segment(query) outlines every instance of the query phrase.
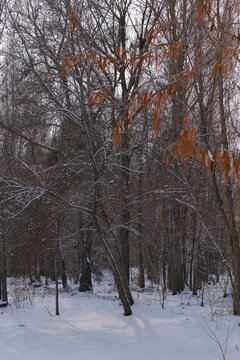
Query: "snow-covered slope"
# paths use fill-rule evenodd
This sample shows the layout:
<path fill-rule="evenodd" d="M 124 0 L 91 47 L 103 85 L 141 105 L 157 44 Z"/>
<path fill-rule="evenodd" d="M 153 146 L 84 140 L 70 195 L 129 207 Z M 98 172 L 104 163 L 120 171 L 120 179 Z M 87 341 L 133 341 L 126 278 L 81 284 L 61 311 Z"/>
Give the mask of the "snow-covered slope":
<path fill-rule="evenodd" d="M 191 296 L 189 291 L 177 296 L 168 295 L 163 310 L 160 301 L 160 294 L 155 288 L 148 288 L 146 292 L 138 291 L 133 291 L 135 302 L 132 316 L 126 317 L 122 315 L 122 309 L 109 280 L 100 285 L 95 284 L 95 292 L 91 294 L 81 294 L 75 290 L 60 294 L 60 316 L 54 316 L 54 294 L 42 288 L 36 289 L 36 293 L 33 299 L 33 306 L 27 303 L 23 308 L 17 308 L 13 305 L 0 310 L 0 359 L 5 360 L 130 360 L 204 360 L 224 359 L 218 342 L 219 340 L 227 360 L 240 360 L 240 318 L 232 316 L 229 299 L 218 298 L 211 288 L 205 296 L 207 305 L 200 307 L 200 298 Z"/>

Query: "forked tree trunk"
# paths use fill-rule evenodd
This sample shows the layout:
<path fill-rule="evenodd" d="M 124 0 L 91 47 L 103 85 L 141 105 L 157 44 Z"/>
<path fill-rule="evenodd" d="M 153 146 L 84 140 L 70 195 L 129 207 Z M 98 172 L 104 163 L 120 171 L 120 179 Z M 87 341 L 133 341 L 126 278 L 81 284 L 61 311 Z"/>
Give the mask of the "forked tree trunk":
<path fill-rule="evenodd" d="M 122 264 L 120 251 L 116 243 L 116 239 L 112 235 L 107 222 L 105 213 L 102 215 L 103 219 L 105 228 L 109 230 L 109 234 L 111 237 L 111 242 L 114 248 L 114 253 L 110 248 L 106 241 L 104 234 L 102 232 L 102 228 L 100 224 L 97 216 L 95 216 L 95 224 L 98 238 L 103 248 L 110 267 L 113 271 L 115 283 L 119 294 L 119 297 L 122 303 L 124 310 L 124 315 L 127 316 L 132 314 L 131 307 L 133 300 L 131 294 Z"/>

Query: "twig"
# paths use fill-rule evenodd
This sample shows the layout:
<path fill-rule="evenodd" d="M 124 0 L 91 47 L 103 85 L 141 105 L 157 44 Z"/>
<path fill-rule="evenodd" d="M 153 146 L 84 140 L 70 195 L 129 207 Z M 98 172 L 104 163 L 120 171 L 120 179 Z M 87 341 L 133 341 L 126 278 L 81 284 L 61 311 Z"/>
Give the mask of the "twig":
<path fill-rule="evenodd" d="M 45 307 L 45 308 L 49 315 L 52 316 L 52 315 L 46 306 Z"/>
<path fill-rule="evenodd" d="M 224 351 L 222 345 L 219 340 L 215 334 L 211 329 L 207 323 L 203 315 L 201 315 L 206 326 L 207 330 L 205 329 L 207 334 L 212 340 L 216 342 L 219 347 L 221 351 L 222 356 L 222 360 L 226 360 L 225 352 L 227 351 Z"/>

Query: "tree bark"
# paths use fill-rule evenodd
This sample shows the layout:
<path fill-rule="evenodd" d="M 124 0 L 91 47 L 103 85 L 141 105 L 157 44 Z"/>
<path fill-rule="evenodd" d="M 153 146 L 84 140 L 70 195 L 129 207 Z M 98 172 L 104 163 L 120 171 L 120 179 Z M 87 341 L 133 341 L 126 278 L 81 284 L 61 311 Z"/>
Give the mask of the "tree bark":
<path fill-rule="evenodd" d="M 80 244 L 81 242 L 80 257 L 81 261 L 80 262 L 81 270 L 79 291 L 82 292 L 88 291 L 92 291 L 92 287 L 91 266 L 91 248 L 90 239 L 85 236 L 85 234 L 81 234 L 80 237 L 81 235 Z"/>
<path fill-rule="evenodd" d="M 2 305 L 0 306 L 7 306 L 8 304 L 8 300 L 7 281 L 7 277 L 6 258 L 6 243 L 5 234 L 6 236 L 5 230 L 5 226 L 4 219 L 2 219 L 2 259 L 1 264 L 2 262 L 1 271 L 1 289 Z"/>
<path fill-rule="evenodd" d="M 58 262 L 59 244 L 57 239 L 57 243 L 55 255 L 55 294 L 56 310 L 56 315 L 59 315 L 59 296 L 58 279 Z"/>
<path fill-rule="evenodd" d="M 67 282 L 67 274 L 66 269 L 65 262 L 63 254 L 62 243 L 60 236 L 59 238 L 59 249 L 60 265 L 60 270 L 62 282 L 63 289 L 66 290 L 67 290 L 68 287 Z"/>

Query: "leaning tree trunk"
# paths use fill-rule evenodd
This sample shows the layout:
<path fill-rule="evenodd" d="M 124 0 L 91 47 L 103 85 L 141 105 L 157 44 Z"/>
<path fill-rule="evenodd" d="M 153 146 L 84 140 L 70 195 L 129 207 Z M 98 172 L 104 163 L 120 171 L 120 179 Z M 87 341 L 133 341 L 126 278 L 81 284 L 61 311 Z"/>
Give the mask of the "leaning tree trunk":
<path fill-rule="evenodd" d="M 115 283 L 117 287 L 118 293 L 124 309 L 125 316 L 132 315 L 131 306 L 134 303 L 132 297 L 126 276 L 122 261 L 121 252 L 117 243 L 117 241 L 109 223 L 107 216 L 104 211 L 103 206 L 99 200 L 95 199 L 94 219 L 96 230 L 97 235 L 100 242 L 103 248 L 110 267 L 113 271 Z M 111 241 L 111 249 L 106 239 L 106 237 L 109 237 Z M 103 227 L 108 234 L 103 233 Z"/>
<path fill-rule="evenodd" d="M 120 265 L 121 266 L 112 253 L 103 235 L 102 236 L 101 228 L 98 222 L 96 222 L 96 225 L 98 237 L 103 247 L 106 257 L 114 275 L 114 278 L 115 282 L 119 295 L 119 297 L 122 303 L 124 310 L 124 315 L 127 316 L 132 314 L 131 307 L 131 303 L 129 300 L 129 296 L 126 287 L 127 279 L 125 283 L 125 285 L 122 281 L 123 277 L 123 273 L 125 274 L 124 269 L 120 270 L 118 265 Z"/>

